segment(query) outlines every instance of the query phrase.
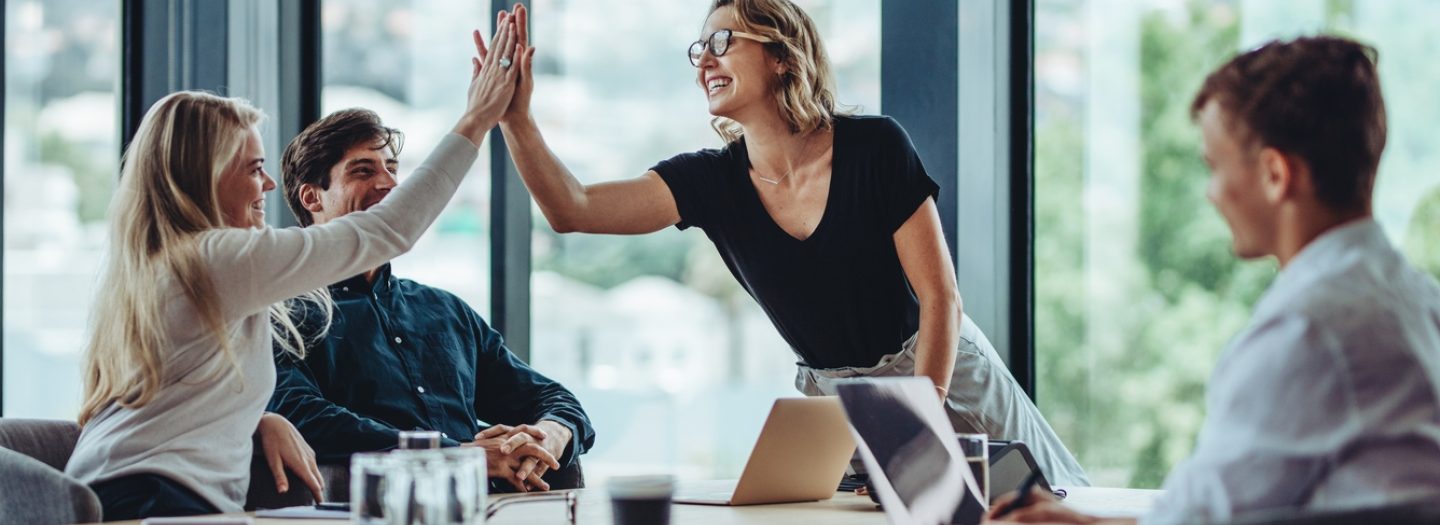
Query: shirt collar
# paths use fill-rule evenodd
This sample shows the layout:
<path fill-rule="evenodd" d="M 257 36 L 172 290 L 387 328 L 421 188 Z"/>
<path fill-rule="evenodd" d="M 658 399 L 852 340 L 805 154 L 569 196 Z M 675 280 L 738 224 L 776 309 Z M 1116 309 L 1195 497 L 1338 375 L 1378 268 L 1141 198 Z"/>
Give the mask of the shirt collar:
<path fill-rule="evenodd" d="M 331 293 L 377 293 L 388 292 L 394 288 L 395 280 L 390 263 L 387 263 L 378 268 L 373 283 L 367 282 L 364 272 L 337 283 L 330 285 Z"/>
<path fill-rule="evenodd" d="M 1364 217 L 1334 227 L 1318 236 L 1305 246 L 1290 262 L 1282 273 L 1290 273 L 1294 270 L 1305 273 L 1332 265 L 1336 258 L 1353 249 L 1373 247 L 1377 243 L 1388 243 L 1382 228 L 1372 217 Z"/>
<path fill-rule="evenodd" d="M 1333 269 L 1344 265 L 1348 257 L 1361 256 L 1389 246 L 1389 242 L 1381 226 L 1372 217 L 1364 217 L 1334 227 L 1322 233 L 1301 249 L 1277 275 L 1265 297 L 1282 296 L 1284 291 L 1308 286 L 1312 280 L 1325 277 Z M 1267 301 L 1262 298 L 1261 305 Z"/>

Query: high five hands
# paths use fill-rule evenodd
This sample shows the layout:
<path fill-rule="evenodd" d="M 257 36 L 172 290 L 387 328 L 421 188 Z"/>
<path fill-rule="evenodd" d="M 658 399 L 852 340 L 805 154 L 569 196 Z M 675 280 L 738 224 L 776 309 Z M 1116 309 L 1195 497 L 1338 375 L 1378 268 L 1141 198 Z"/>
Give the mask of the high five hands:
<path fill-rule="evenodd" d="M 469 139 L 478 147 L 487 132 L 503 119 L 528 114 L 530 93 L 533 89 L 530 64 L 534 49 L 528 46 L 527 14 L 523 6 L 516 4 L 513 11 L 501 11 L 497 13 L 495 33 L 487 47 L 478 29 L 471 33 L 477 56 L 472 57 L 472 76 L 467 95 L 467 105 L 465 113 L 453 130 Z"/>
<path fill-rule="evenodd" d="M 503 18 L 513 25 L 515 41 L 515 49 L 509 64 L 511 69 L 516 70 L 517 76 L 515 90 L 509 104 L 500 119 L 501 123 L 513 122 L 518 119 L 529 118 L 530 102 L 534 86 L 532 62 L 535 51 L 528 38 L 528 11 L 523 5 L 516 3 L 509 12 L 501 11 L 498 16 Z M 476 64 L 487 61 L 489 54 L 477 30 L 473 35 L 479 57 Z M 495 61 L 503 66 L 508 62 Z M 498 47 L 492 47 L 496 50 L 503 49 Z"/>

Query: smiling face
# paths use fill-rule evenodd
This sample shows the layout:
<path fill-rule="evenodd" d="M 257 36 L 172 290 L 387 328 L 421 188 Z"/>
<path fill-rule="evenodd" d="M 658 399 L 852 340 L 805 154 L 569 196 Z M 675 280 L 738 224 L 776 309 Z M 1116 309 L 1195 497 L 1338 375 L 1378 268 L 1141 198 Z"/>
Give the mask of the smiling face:
<path fill-rule="evenodd" d="M 218 202 L 223 220 L 227 226 L 239 228 L 265 228 L 265 193 L 277 187 L 275 182 L 264 169 L 264 151 L 258 130 L 252 127 L 247 131 L 245 141 L 225 172 L 221 177 L 216 188 Z"/>
<path fill-rule="evenodd" d="M 301 189 L 301 203 L 312 215 L 315 224 L 321 224 L 355 211 L 365 210 L 382 201 L 397 184 L 396 174 L 399 162 L 390 148 L 377 141 L 355 145 L 348 149 L 340 161 L 330 169 L 328 188 L 323 189 L 314 184 L 305 184 Z"/>
<path fill-rule="evenodd" d="M 723 56 L 716 57 L 708 47 L 702 55 L 698 64 L 697 81 L 706 95 L 712 115 L 738 120 L 746 113 L 770 104 L 769 110 L 774 110 L 774 94 L 783 66 L 780 60 L 768 53 L 762 43 L 739 36 L 732 36 L 729 46 Z M 744 32 L 733 6 L 725 6 L 715 10 L 708 18 L 699 38 L 707 43 L 712 34 L 723 29 Z"/>
<path fill-rule="evenodd" d="M 1228 117 L 1219 103 L 1211 100 L 1200 112 L 1198 119 L 1202 131 L 1204 155 L 1211 172 L 1206 195 L 1226 221 L 1232 234 L 1232 244 L 1237 256 L 1247 259 L 1272 255 L 1275 247 L 1277 224 L 1276 204 L 1266 197 L 1274 191 L 1265 184 L 1267 176 L 1266 155 L 1259 147 L 1246 143 L 1239 139 L 1228 124 Z M 1272 149 L 1268 155 L 1275 155 Z"/>

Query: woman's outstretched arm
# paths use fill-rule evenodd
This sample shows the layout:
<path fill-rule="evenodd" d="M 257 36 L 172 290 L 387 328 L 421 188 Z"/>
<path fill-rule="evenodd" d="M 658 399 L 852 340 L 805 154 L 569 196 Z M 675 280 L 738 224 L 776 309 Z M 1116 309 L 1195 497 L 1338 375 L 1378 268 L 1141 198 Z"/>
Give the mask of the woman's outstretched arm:
<path fill-rule="evenodd" d="M 532 62 L 534 51 L 528 40 L 528 14 L 523 6 L 517 6 L 514 14 L 518 37 L 523 49 L 514 65 L 520 69 L 516 93 L 501 120 L 501 128 L 508 148 L 524 183 L 554 230 L 561 233 L 576 232 L 622 234 L 637 234 L 654 232 L 679 222 L 680 218 L 676 202 L 668 187 L 658 174 L 652 171 L 632 179 L 587 185 L 581 183 L 549 148 L 530 111 L 530 102 L 534 86 Z"/>

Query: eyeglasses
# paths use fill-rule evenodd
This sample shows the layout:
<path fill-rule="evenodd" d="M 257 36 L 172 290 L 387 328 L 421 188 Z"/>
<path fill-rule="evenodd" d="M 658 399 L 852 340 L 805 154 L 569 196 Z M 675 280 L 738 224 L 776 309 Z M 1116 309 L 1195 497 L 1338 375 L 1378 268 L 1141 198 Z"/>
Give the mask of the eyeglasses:
<path fill-rule="evenodd" d="M 688 49 L 689 59 L 693 66 L 698 67 L 707 46 L 713 56 L 719 57 L 725 55 L 733 41 L 733 37 L 739 37 L 761 43 L 771 43 L 775 41 L 764 36 L 727 29 L 721 29 L 711 34 L 708 39 L 695 41 Z"/>

